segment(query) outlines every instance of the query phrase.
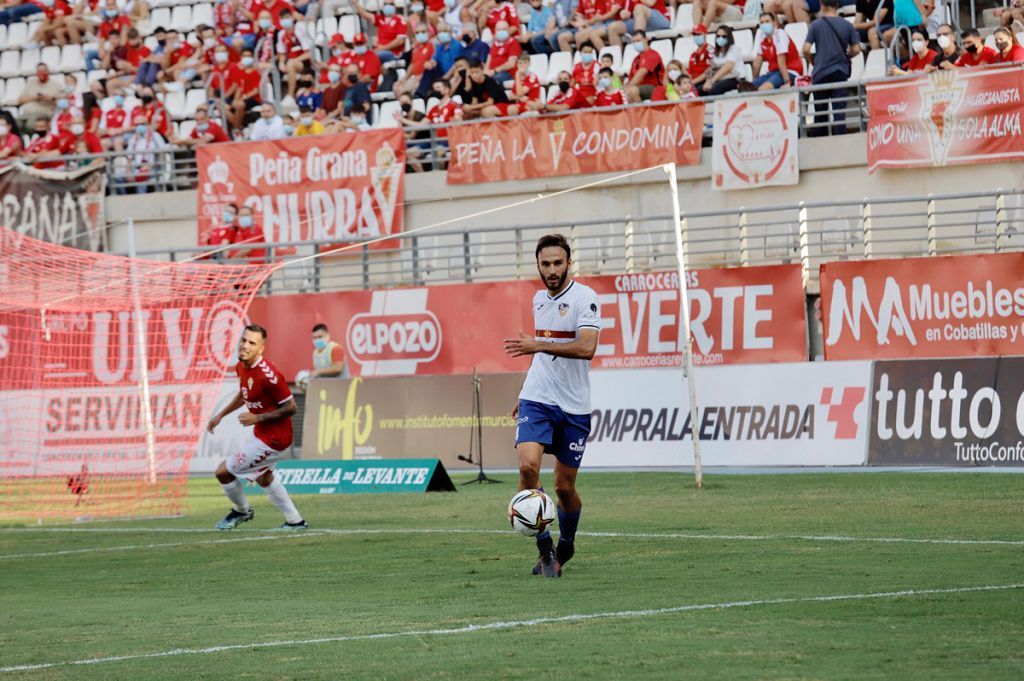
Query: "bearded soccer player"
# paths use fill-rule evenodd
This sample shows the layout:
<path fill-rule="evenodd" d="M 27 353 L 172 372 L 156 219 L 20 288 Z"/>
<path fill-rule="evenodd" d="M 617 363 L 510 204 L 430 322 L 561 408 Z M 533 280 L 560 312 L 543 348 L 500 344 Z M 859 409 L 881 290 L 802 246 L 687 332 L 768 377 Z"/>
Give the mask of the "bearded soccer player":
<path fill-rule="evenodd" d="M 540 558 L 532 574 L 560 578 L 563 566 L 574 556 L 574 541 L 582 506 L 576 487 L 576 479 L 591 426 L 589 363 L 596 351 L 600 326 L 600 315 L 597 295 L 591 288 L 568 279 L 571 257 L 570 246 L 561 234 L 543 236 L 538 242 L 535 253 L 539 273 L 546 288 L 533 297 L 535 332 L 532 337 L 520 331 L 519 338 L 503 340 L 505 352 L 512 357 L 534 355 L 513 415 L 517 419 L 516 446 L 520 470 L 520 489 L 541 489 L 540 470 L 544 453 L 555 455 L 555 490 L 558 501 L 559 541 L 556 550 L 549 530 L 536 536 Z"/>
<path fill-rule="evenodd" d="M 253 518 L 254 511 L 247 498 L 240 477 L 260 484 L 270 501 L 285 515 L 285 523 L 279 527 L 284 530 L 304 530 L 309 527 L 296 509 L 285 488 L 273 475 L 274 464 L 291 444 L 293 435 L 291 418 L 298 410 L 285 378 L 277 368 L 263 357 L 268 332 L 261 325 L 246 326 L 239 343 L 237 371 L 240 383 L 240 391 L 230 403 L 208 422 L 208 431 L 212 433 L 221 420 L 244 405 L 248 410 L 239 415 L 238 420 L 244 426 L 254 426 L 253 435 L 239 451 L 220 463 L 215 471 L 215 475 L 233 506 L 231 512 L 216 524 L 217 529 L 230 530 Z"/>

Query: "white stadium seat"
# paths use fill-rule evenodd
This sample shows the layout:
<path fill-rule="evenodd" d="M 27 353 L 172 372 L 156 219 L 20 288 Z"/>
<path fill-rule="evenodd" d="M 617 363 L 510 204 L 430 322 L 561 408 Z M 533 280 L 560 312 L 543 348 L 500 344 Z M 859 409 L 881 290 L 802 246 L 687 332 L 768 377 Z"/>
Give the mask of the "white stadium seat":
<path fill-rule="evenodd" d="M 51 72 L 58 72 L 59 70 L 61 59 L 61 48 L 58 46 L 46 46 L 48 47 L 43 47 L 40 53 L 39 62 L 44 63 L 48 66 Z"/>
<path fill-rule="evenodd" d="M 185 96 L 183 92 L 167 92 L 164 98 L 164 105 L 172 119 L 177 120 L 181 119 L 185 117 Z"/>
<path fill-rule="evenodd" d="M 752 32 L 749 30 L 740 30 L 733 33 L 735 44 L 739 47 L 745 61 L 753 60 L 754 41 Z"/>
<path fill-rule="evenodd" d="M 394 116 L 395 112 L 401 111 L 400 103 L 396 100 L 380 103 L 379 116 L 376 127 L 383 128 L 390 128 L 399 127 L 399 123 L 395 120 Z"/>
<path fill-rule="evenodd" d="M 178 133 L 178 137 L 183 138 L 189 138 L 196 126 L 195 120 L 185 120 L 178 124 L 177 123 Z"/>
<path fill-rule="evenodd" d="M 536 76 L 543 83 L 546 79 L 548 68 L 548 55 L 544 54 L 534 54 L 530 56 L 530 64 L 529 71 Z"/>
<path fill-rule="evenodd" d="M 615 45 L 609 45 L 601 48 L 599 56 L 603 56 L 606 54 L 611 54 L 613 61 L 613 71 L 617 72 L 622 61 L 622 47 Z"/>
<path fill-rule="evenodd" d="M 186 116 L 190 117 L 194 116 L 198 106 L 207 103 L 207 95 L 205 89 L 201 88 L 195 88 L 187 91 L 185 97 L 184 111 Z"/>
<path fill-rule="evenodd" d="M 860 80 L 868 80 L 881 78 L 885 77 L 886 66 L 884 50 L 879 49 L 869 52 L 865 62 L 864 71 Z"/>
<path fill-rule="evenodd" d="M 20 71 L 20 51 L 12 49 L 8 49 L 0 53 L 0 77 L 11 77 L 19 75 Z"/>
<path fill-rule="evenodd" d="M 688 66 L 690 56 L 696 51 L 697 47 L 692 37 L 687 36 L 678 39 L 675 44 L 674 55 L 674 59 L 681 62 L 684 66 Z"/>
<path fill-rule="evenodd" d="M 626 46 L 623 51 L 623 56 L 620 68 L 620 73 L 624 74 L 628 74 L 633 62 L 637 56 L 637 52 L 630 46 Z"/>
<path fill-rule="evenodd" d="M 179 31 L 187 31 L 191 29 L 193 25 L 192 18 L 192 7 L 189 5 L 176 5 L 172 11 L 171 19 L 167 28 L 173 28 Z"/>
<path fill-rule="evenodd" d="M 673 59 L 673 52 L 674 46 L 671 40 L 667 39 L 660 40 L 656 40 L 650 43 L 650 47 L 661 56 L 663 64 L 666 64 Z"/>
<path fill-rule="evenodd" d="M 166 28 L 171 22 L 171 9 L 167 7 L 160 7 L 152 10 L 149 19 L 149 25 L 153 28 L 161 26 Z"/>
<path fill-rule="evenodd" d="M 865 68 L 865 62 L 863 52 L 858 52 L 851 60 L 851 76 L 850 80 L 856 82 L 862 80 Z"/>
<path fill-rule="evenodd" d="M 28 40 L 29 33 L 27 24 L 23 22 L 16 22 L 11 24 L 7 27 L 6 44 L 7 47 L 19 47 Z"/>
<path fill-rule="evenodd" d="M 350 41 L 355 34 L 359 32 L 359 21 L 357 16 L 349 14 L 341 16 L 339 22 L 339 27 L 338 31 L 345 37 L 345 39 Z"/>
<path fill-rule="evenodd" d="M 565 51 L 561 51 L 550 54 L 546 82 L 556 82 L 558 73 L 562 71 L 572 71 L 572 53 Z"/>
<path fill-rule="evenodd" d="M 808 30 L 808 24 L 804 22 L 793 22 L 786 24 L 785 29 L 786 32 L 794 41 L 798 50 L 802 50 L 803 44 L 805 43 Z"/>
<path fill-rule="evenodd" d="M 26 79 L 21 77 L 9 78 L 5 81 L 4 92 L 2 102 L 4 106 L 16 106 L 26 83 Z"/>
<path fill-rule="evenodd" d="M 82 46 L 77 44 L 69 44 L 62 48 L 59 69 L 63 72 L 73 72 L 82 69 L 84 65 Z"/>
<path fill-rule="evenodd" d="M 182 29 L 183 32 L 190 30 L 194 27 L 200 25 L 214 25 L 212 4 L 204 3 L 193 5 L 192 10 L 191 25 L 185 29 Z"/>
<path fill-rule="evenodd" d="M 27 76 L 35 73 L 36 68 L 40 61 L 41 50 L 37 47 L 34 47 L 21 50 L 21 60 L 19 74 Z"/>

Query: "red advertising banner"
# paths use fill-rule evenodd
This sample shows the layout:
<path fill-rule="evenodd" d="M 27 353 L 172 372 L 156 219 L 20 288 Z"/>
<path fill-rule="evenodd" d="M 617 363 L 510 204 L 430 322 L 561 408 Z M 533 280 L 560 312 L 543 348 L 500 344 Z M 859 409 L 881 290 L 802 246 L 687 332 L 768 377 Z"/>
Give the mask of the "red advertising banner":
<path fill-rule="evenodd" d="M 826 359 L 859 359 L 1024 355 L 1024 285 L 1020 279 L 1024 267 L 1024 252 L 994 255 L 959 256 L 825 263 L 821 268 L 821 299 Z"/>
<path fill-rule="evenodd" d="M 638 107 L 605 111 L 585 111 L 558 117 L 530 118 L 454 126 L 450 129 L 449 140 L 452 156 L 447 176 L 448 184 L 459 184 L 632 170 L 673 162 L 680 165 L 693 165 L 699 163 L 705 106 L 702 102 L 687 102 L 679 104 Z"/>
<path fill-rule="evenodd" d="M 925 167 L 1003 161 L 1024 158 L 1024 139 L 1021 122 L 1024 69 L 1014 67 L 940 70 L 921 76 L 867 84 L 869 116 L 868 139 L 868 163 L 871 173 L 878 168 Z"/>
<path fill-rule="evenodd" d="M 405 147 L 402 131 L 398 128 L 350 134 L 307 136 L 271 141 L 233 143 L 198 146 L 196 152 L 199 175 L 198 196 L 198 244 L 205 244 L 208 232 L 215 225 L 227 204 L 249 205 L 253 208 L 268 241 L 326 240 L 339 241 L 356 238 L 373 238 L 402 232 Z"/>
<path fill-rule="evenodd" d="M 272 296 L 256 299 L 250 309 L 250 319 L 269 328 L 268 353 L 289 378 L 311 365 L 311 330 L 314 323 L 327 323 L 333 339 L 343 346 L 352 375 L 466 374 L 476 370 L 486 373 L 522 371 L 529 366 L 529 358 L 509 359 L 502 350 L 502 339 L 533 328 L 531 301 L 540 284 L 539 279 L 496 283 L 462 284 L 419 288 Z M 790 362 L 807 360 L 805 306 L 800 265 L 697 270 L 688 274 L 691 299 L 691 325 L 694 341 L 694 362 L 702 365 L 765 362 Z M 681 363 L 679 342 L 680 313 L 677 272 L 584 277 L 579 280 L 597 291 L 601 307 L 602 327 L 594 368 L 672 367 Z"/>

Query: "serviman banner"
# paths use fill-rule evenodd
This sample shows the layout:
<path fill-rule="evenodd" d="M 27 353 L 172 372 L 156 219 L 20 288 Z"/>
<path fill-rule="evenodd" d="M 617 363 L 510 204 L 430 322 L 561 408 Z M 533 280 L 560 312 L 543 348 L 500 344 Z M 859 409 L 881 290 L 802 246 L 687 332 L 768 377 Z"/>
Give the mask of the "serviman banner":
<path fill-rule="evenodd" d="M 910 358 L 1024 354 L 1024 283 L 1021 278 L 1024 267 L 1024 252 L 989 255 L 936 257 L 825 263 L 820 269 L 825 359 Z"/>
<path fill-rule="evenodd" d="M 268 241 L 338 240 L 399 235 L 403 227 L 403 205 L 405 146 L 401 128 L 350 134 L 309 136 L 270 141 L 234 143 L 198 146 L 196 152 L 199 175 L 197 244 L 205 244 L 208 231 L 217 224 L 225 206 L 232 203 L 252 207 Z M 378 247 L 394 247 L 395 241 L 379 242 Z"/>
<path fill-rule="evenodd" d="M 774 185 L 790 185 L 799 183 L 799 169 L 797 147 L 797 133 L 799 110 L 798 95 L 794 92 L 774 96 L 739 99 L 718 99 L 715 104 L 712 168 L 712 188 L 718 190 L 732 190 Z"/>
<path fill-rule="evenodd" d="M 868 163 L 871 173 L 880 168 L 922 167 L 1017 160 L 1024 158 L 1024 138 L 1021 119 L 1023 111 L 1024 69 L 1016 67 L 938 70 L 926 75 L 868 83 L 867 88 L 869 116 L 868 138 Z"/>
<path fill-rule="evenodd" d="M 521 372 L 529 367 L 529 358 L 511 359 L 504 354 L 501 340 L 534 328 L 531 302 L 541 282 L 530 280 L 403 289 L 272 296 L 256 299 L 248 312 L 252 320 L 270 328 L 269 351 L 288 378 L 311 366 L 310 330 L 315 323 L 327 323 L 333 339 L 343 346 L 352 376 Z M 807 357 L 807 327 L 800 265 L 775 266 L 701 270 L 688 272 L 695 365 L 806 361 Z M 579 280 L 598 292 L 602 325 L 594 369 L 678 366 L 681 362 L 679 340 L 681 322 L 677 272 L 584 277 Z M 272 348 L 286 348 L 287 352 L 274 352 Z"/>
<path fill-rule="evenodd" d="M 557 117 L 529 117 L 503 121 L 458 125 L 450 128 L 449 141 L 452 157 L 447 176 L 449 184 L 457 184 L 634 170 L 672 162 L 683 166 L 699 163 L 705 105 L 699 101 L 668 105 L 636 107 L 614 110 L 588 110 Z"/>

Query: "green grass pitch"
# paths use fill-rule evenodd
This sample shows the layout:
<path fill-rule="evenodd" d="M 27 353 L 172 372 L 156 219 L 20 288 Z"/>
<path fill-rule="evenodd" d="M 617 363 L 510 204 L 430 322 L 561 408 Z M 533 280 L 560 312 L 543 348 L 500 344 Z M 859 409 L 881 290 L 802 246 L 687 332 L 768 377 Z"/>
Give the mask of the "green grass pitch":
<path fill-rule="evenodd" d="M 515 490 L 511 475 L 501 485 L 460 487 L 456 494 L 296 497 L 297 504 L 314 529 L 301 536 L 270 532 L 282 519 L 265 498 L 254 497 L 257 519 L 230 533 L 153 530 L 210 529 L 229 507 L 213 480 L 192 480 L 186 518 L 82 524 L 71 532 L 0 528 L 0 679 L 560 679 L 776 679 L 1021 680 L 1024 669 L 1024 474 L 898 473 L 710 476 L 700 492 L 683 473 L 581 473 L 579 484 L 584 503 L 577 554 L 558 581 L 528 575 L 536 556 L 532 541 L 506 531 L 505 506 Z M 382 531 L 362 534 L 317 531 L 326 529 Z M 58 664 L 15 672 L 12 666 Z M 864 539 L 916 539 L 956 541 L 869 541 Z M 509 626 L 468 630 L 503 621 Z"/>

